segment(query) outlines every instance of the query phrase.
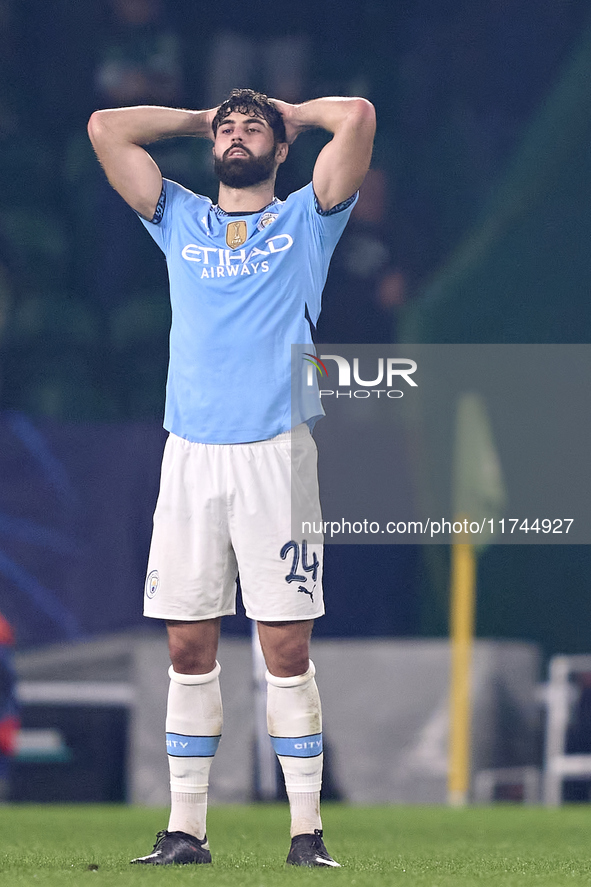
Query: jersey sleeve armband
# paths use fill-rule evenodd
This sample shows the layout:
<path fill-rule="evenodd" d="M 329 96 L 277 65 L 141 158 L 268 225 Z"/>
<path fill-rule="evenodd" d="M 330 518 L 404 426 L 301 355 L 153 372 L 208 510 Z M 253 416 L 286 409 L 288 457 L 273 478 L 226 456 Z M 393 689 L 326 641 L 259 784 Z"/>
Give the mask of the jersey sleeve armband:
<path fill-rule="evenodd" d="M 358 192 L 355 192 L 352 196 L 334 206 L 328 210 L 324 210 L 320 207 L 317 196 L 314 193 L 314 199 L 316 212 L 321 216 L 330 216 L 338 213 L 348 208 L 356 199 Z"/>
<path fill-rule="evenodd" d="M 161 192 L 153 217 L 149 221 L 154 224 L 160 224 L 162 220 L 164 213 L 166 201 L 166 193 L 165 188 L 163 183 Z"/>

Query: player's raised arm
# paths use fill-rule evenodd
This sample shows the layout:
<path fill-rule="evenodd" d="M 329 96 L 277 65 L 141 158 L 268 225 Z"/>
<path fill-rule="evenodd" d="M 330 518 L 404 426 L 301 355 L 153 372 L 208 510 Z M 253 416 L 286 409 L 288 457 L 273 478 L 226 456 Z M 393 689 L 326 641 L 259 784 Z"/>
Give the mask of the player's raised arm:
<path fill-rule="evenodd" d="M 213 138 L 211 123 L 217 109 L 194 111 L 152 106 L 136 106 L 123 108 L 96 111 L 91 115 L 88 125 L 88 133 L 94 149 L 111 185 L 135 211 L 147 219 L 152 219 L 161 193 L 162 177 L 158 166 L 143 146 L 164 139 L 180 136 L 199 136 Z"/>
<path fill-rule="evenodd" d="M 326 97 L 295 105 L 273 100 L 283 115 L 288 141 L 292 143 L 301 131 L 314 127 L 320 127 L 332 133 L 333 137 L 320 153 L 314 166 L 313 183 L 315 192 L 322 209 L 328 210 L 354 194 L 361 185 L 370 165 L 375 129 L 375 110 L 370 102 L 362 98 Z"/>

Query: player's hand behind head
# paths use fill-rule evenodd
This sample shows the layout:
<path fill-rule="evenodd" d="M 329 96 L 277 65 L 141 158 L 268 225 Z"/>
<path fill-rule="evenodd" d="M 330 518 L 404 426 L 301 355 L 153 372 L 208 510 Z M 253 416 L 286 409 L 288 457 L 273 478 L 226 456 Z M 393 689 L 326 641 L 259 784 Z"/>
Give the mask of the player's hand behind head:
<path fill-rule="evenodd" d="M 292 144 L 303 129 L 297 120 L 297 105 L 291 104 L 271 97 L 270 101 L 275 105 L 282 115 L 286 131 L 286 139 L 288 144 Z"/>

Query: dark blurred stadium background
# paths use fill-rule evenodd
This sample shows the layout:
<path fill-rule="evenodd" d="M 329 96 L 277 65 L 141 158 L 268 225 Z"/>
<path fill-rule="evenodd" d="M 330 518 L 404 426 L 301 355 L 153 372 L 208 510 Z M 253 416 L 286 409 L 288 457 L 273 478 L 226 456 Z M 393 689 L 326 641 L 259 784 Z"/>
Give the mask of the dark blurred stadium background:
<path fill-rule="evenodd" d="M 297 4 L 134 0 L 0 0 L 0 374 L 0 609 L 14 626 L 19 648 L 138 626 L 151 513 L 157 490 L 169 318 L 165 269 L 159 252 L 128 209 L 106 185 L 86 137 L 86 121 L 94 108 L 145 102 L 204 108 L 220 101 L 233 85 L 248 85 L 296 102 L 323 94 L 363 94 L 377 106 L 378 129 L 373 166 L 358 211 L 333 260 L 318 341 L 562 343 L 590 342 L 591 202 L 591 7 L 588 0 L 436 0 L 302 3 Z M 591 650 L 590 554 L 587 547 L 492 546 L 480 559 L 477 635 L 535 640 L 546 654 Z M 362 633 L 371 636 L 444 636 L 447 630 L 448 553 L 445 547 L 330 547 L 327 556 L 328 616 L 317 625 L 320 637 L 358 635 L 358 622 L 346 614 L 362 592 L 368 612 Z M 154 149 L 166 175 L 215 197 L 208 146 L 187 139 Z M 322 136 L 313 133 L 298 140 L 279 184 L 279 197 L 307 182 Z M 247 625 L 241 616 L 225 631 L 245 634 Z"/>

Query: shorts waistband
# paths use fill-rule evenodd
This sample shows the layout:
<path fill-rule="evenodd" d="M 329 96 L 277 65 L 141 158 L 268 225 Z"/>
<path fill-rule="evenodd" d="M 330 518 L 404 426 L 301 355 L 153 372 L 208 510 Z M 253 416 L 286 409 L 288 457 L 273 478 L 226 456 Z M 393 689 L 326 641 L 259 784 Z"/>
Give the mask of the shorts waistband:
<path fill-rule="evenodd" d="M 304 422 L 287 431 L 270 438 L 266 439 L 247 442 L 221 444 L 215 443 L 210 443 L 194 442 L 180 437 L 172 432 L 168 432 L 170 436 L 180 441 L 189 446 L 205 447 L 224 448 L 236 447 L 240 448 L 249 447 L 256 447 L 297 440 L 305 437 L 309 437 L 311 433 L 308 425 Z"/>
<path fill-rule="evenodd" d="M 286 440 L 291 440 L 309 436 L 310 432 L 309 426 L 305 423 L 301 423 L 293 428 L 274 437 L 265 440 L 252 442 L 255 444 L 269 444 Z"/>

